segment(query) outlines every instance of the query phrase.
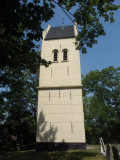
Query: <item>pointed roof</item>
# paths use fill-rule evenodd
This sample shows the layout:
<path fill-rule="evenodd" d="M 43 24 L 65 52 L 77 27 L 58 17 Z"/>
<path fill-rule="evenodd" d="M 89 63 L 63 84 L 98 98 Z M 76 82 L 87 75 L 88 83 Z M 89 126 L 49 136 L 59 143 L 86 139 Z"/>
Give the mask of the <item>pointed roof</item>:
<path fill-rule="evenodd" d="M 74 30 L 74 26 L 72 25 L 68 26 L 66 26 L 52 27 L 50 28 L 45 38 L 45 40 L 57 39 L 66 38 L 74 38 L 75 36 Z"/>

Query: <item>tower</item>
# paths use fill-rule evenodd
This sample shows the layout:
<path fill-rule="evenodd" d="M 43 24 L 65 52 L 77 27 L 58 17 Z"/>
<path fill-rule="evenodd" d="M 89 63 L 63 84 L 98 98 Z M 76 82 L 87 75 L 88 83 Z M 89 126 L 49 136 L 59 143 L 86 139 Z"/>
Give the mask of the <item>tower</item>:
<path fill-rule="evenodd" d="M 41 56 L 48 61 L 51 61 L 52 63 L 49 67 L 45 68 L 44 66 L 40 66 L 40 75 L 38 91 L 38 101 L 37 122 L 36 151 L 47 150 L 56 150 L 77 149 L 85 149 L 86 145 L 85 140 L 84 117 L 83 109 L 82 94 L 81 75 L 80 62 L 80 58 L 79 51 L 75 47 L 75 37 L 77 34 L 77 29 L 76 25 L 72 26 L 51 27 L 49 24 L 48 27 L 43 33 Z"/>

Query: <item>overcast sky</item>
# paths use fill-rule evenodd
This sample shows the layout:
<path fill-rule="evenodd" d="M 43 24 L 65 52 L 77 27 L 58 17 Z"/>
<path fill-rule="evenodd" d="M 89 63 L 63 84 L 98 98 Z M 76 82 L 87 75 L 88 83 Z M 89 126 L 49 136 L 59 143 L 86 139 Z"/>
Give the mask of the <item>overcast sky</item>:
<path fill-rule="evenodd" d="M 118 67 L 120 66 L 120 10 L 116 12 L 115 11 L 115 15 L 116 21 L 113 23 L 105 22 L 104 25 L 105 30 L 107 35 L 105 36 L 100 37 L 98 40 L 98 44 L 95 44 L 93 48 L 88 48 L 88 53 L 83 55 L 83 54 L 80 53 L 81 61 L 81 71 L 84 75 L 88 73 L 89 73 L 89 71 L 97 69 L 100 70 L 107 67 L 111 66 Z M 63 16 L 64 18 L 64 25 L 71 25 L 73 24 L 71 21 L 58 6 L 55 10 L 55 16 L 48 22 L 43 24 L 43 28 L 46 29 L 48 25 L 49 24 L 54 27 L 57 26 L 61 26 L 63 21 Z M 117 2 L 120 6 L 120 1 L 118 0 L 116 0 L 116 4 Z"/>

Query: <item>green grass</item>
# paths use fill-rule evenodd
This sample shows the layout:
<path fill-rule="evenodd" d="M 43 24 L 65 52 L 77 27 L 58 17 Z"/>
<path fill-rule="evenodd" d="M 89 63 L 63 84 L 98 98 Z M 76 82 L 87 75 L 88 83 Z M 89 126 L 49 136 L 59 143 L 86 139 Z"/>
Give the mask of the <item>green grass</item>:
<path fill-rule="evenodd" d="M 120 152 L 120 144 L 115 144 L 119 152 Z M 109 144 L 111 145 L 111 149 L 114 144 Z M 107 144 L 105 146 L 107 149 Z"/>
<path fill-rule="evenodd" d="M 120 153 L 120 144 L 116 144 L 117 148 L 119 151 Z"/>
<path fill-rule="evenodd" d="M 46 152 L 35 152 L 35 150 L 22 151 L 12 152 L 8 152 L 0 153 L 0 160 L 106 160 L 105 156 L 103 156 L 103 155 L 99 153 L 99 146 L 91 146 L 95 148 L 84 150 L 85 151 L 80 150 L 70 151 L 62 151 Z"/>

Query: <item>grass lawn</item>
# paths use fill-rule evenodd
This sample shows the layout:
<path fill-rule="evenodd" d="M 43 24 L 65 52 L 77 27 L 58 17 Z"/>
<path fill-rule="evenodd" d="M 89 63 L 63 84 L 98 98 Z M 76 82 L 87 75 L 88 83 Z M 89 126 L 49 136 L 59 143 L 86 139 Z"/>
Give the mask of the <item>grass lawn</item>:
<path fill-rule="evenodd" d="M 116 144 L 117 148 L 119 151 L 120 153 L 120 144 Z"/>
<path fill-rule="evenodd" d="M 106 160 L 105 156 L 103 156 L 103 155 L 99 153 L 99 146 L 93 145 L 95 146 L 91 145 L 93 146 L 88 146 L 92 148 L 93 149 L 89 149 L 82 151 L 83 150 L 69 151 L 62 151 L 46 152 L 35 152 L 35 150 L 20 151 L 14 152 L 8 152 L 0 153 L 0 160 Z"/>

